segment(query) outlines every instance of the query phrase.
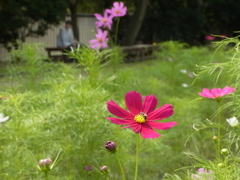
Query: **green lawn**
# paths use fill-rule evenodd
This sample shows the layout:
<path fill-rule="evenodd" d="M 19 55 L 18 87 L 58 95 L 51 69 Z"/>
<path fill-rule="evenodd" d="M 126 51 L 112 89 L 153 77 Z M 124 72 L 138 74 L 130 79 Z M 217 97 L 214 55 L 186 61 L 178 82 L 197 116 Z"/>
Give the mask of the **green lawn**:
<path fill-rule="evenodd" d="M 203 65 L 214 61 L 225 62 L 226 58 L 221 50 L 213 56 L 213 51 L 206 47 L 178 48 L 176 43 L 176 50 L 172 51 L 165 49 L 159 52 L 157 59 L 131 63 L 122 63 L 118 66 L 116 74 L 110 63 L 99 72 L 94 84 L 90 82 L 87 73 L 77 63 L 69 64 L 48 62 L 36 64 L 32 63 L 12 64 L 0 67 L 0 74 L 6 75 L 0 78 L 0 95 L 11 98 L 0 100 L 0 111 L 11 118 L 0 127 L 0 139 L 1 143 L 0 156 L 1 161 L 0 168 L 0 179 L 20 180 L 31 179 L 44 179 L 44 174 L 39 173 L 36 167 L 37 163 L 33 161 L 33 156 L 37 161 L 49 157 L 54 159 L 60 149 L 63 154 L 58 163 L 49 174 L 51 180 L 57 179 L 66 180 L 71 179 L 76 180 L 85 179 L 89 180 L 104 179 L 107 178 L 94 169 L 86 172 L 85 167 L 91 165 L 98 169 L 103 165 L 107 165 L 110 169 L 110 179 L 121 179 L 121 174 L 115 157 L 107 152 L 104 147 L 105 142 L 112 140 L 118 144 L 118 155 L 125 171 L 127 179 L 133 179 L 135 162 L 135 148 L 136 134 L 130 129 L 121 129 L 119 125 L 114 124 L 104 118 L 113 116 L 107 111 L 106 104 L 109 100 L 113 100 L 122 107 L 126 108 L 124 101 L 125 94 L 131 90 L 137 91 L 145 96 L 154 94 L 159 100 L 158 107 L 167 104 L 173 104 L 175 113 L 172 117 L 163 120 L 162 122 L 175 121 L 179 124 L 166 131 L 156 130 L 163 136 L 156 139 L 140 139 L 139 180 L 149 179 L 154 180 L 161 179 L 164 173 L 186 175 L 186 171 L 174 171 L 180 168 L 192 165 L 193 161 L 183 153 L 188 152 L 193 152 L 204 159 L 213 159 L 213 144 L 212 138 L 215 132 L 211 129 L 197 132 L 193 129 L 193 124 L 199 123 L 210 117 L 216 111 L 216 103 L 207 99 L 200 99 L 199 93 L 203 88 L 226 87 L 226 81 L 223 77 L 217 83 L 212 76 L 206 76 L 196 79 L 191 74 L 197 71 L 196 65 Z M 189 172 L 195 172 L 195 168 L 190 168 Z M 223 116 L 228 116 L 228 112 L 224 112 Z"/>

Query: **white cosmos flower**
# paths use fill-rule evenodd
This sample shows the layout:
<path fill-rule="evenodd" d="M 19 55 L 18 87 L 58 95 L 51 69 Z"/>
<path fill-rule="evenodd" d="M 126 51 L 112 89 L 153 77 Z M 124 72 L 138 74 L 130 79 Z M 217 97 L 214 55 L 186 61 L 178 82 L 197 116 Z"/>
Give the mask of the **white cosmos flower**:
<path fill-rule="evenodd" d="M 181 69 L 180 72 L 186 74 L 187 72 L 187 70 L 185 69 Z"/>
<path fill-rule="evenodd" d="M 184 83 L 183 82 L 182 87 L 186 87 L 184 88 L 188 87 L 188 84 Z"/>
<path fill-rule="evenodd" d="M 236 117 L 233 117 L 225 120 L 229 123 L 229 125 L 233 127 L 237 127 L 239 124 L 239 122 Z"/>
<path fill-rule="evenodd" d="M 0 123 L 7 121 L 9 118 L 9 116 L 4 117 L 4 114 L 2 113 L 0 113 Z"/>
<path fill-rule="evenodd" d="M 4 117 L 4 114 L 2 113 L 0 113 L 0 126 L 1 124 L 2 123 L 8 120 L 9 118 L 9 116 Z"/>

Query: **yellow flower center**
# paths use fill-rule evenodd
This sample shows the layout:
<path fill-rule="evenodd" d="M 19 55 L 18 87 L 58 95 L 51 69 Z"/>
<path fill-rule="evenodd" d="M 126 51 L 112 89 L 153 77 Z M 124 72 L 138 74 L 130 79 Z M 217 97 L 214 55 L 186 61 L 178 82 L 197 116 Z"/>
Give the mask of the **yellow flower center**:
<path fill-rule="evenodd" d="M 101 44 L 102 40 L 101 37 L 100 39 L 99 37 L 98 42 L 100 42 Z"/>
<path fill-rule="evenodd" d="M 118 14 L 121 12 L 118 10 L 116 10 L 115 13 Z"/>
<path fill-rule="evenodd" d="M 107 21 L 107 19 L 103 19 L 103 22 L 106 23 Z"/>
<path fill-rule="evenodd" d="M 147 120 L 147 115 L 145 113 L 141 112 L 139 114 L 134 117 L 134 120 L 139 123 L 145 123 Z"/>

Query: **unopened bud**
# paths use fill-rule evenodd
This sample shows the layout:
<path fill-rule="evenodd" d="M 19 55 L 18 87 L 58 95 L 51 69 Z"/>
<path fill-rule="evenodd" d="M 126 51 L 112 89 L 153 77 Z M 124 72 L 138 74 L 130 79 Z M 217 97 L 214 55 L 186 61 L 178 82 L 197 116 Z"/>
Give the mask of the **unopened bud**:
<path fill-rule="evenodd" d="M 215 143 L 218 139 L 217 136 L 214 135 L 212 139 Z"/>
<path fill-rule="evenodd" d="M 225 155 L 229 154 L 229 153 L 228 149 L 225 148 L 221 150 L 221 154 Z"/>
<path fill-rule="evenodd" d="M 102 166 L 100 169 L 100 171 L 105 172 L 109 171 L 108 170 L 108 167 L 106 166 Z"/>
<path fill-rule="evenodd" d="M 223 163 L 219 163 L 218 166 L 219 168 L 220 166 L 220 168 L 224 166 Z"/>
<path fill-rule="evenodd" d="M 39 164 L 39 167 L 41 171 L 49 171 L 50 169 L 50 165 L 52 162 L 53 161 L 49 158 L 45 158 L 47 159 L 40 160 L 38 164 Z"/>
<path fill-rule="evenodd" d="M 105 145 L 105 148 L 110 152 L 115 153 L 117 149 L 117 146 L 115 142 L 111 141 L 107 141 Z"/>

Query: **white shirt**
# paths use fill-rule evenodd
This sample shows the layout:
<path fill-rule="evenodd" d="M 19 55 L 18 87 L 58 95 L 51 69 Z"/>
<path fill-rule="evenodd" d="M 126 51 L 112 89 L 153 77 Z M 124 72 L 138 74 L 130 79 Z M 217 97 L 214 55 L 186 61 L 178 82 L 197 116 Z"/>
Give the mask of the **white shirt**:
<path fill-rule="evenodd" d="M 74 44 L 74 38 L 72 29 L 70 28 L 67 29 L 66 27 L 62 27 L 60 30 L 60 31 L 57 37 L 57 47 L 67 47 L 73 44 Z"/>

